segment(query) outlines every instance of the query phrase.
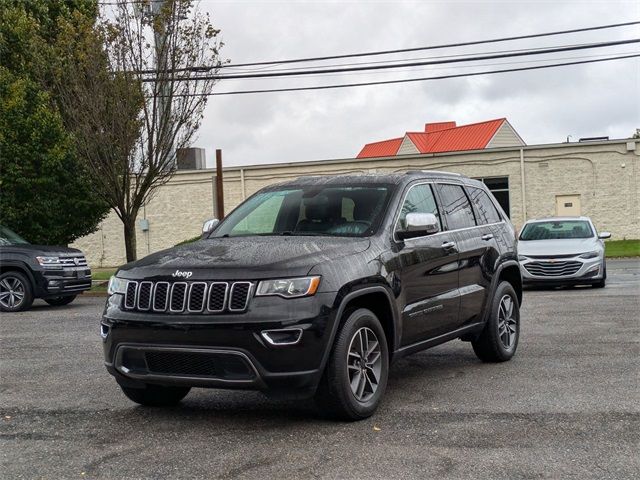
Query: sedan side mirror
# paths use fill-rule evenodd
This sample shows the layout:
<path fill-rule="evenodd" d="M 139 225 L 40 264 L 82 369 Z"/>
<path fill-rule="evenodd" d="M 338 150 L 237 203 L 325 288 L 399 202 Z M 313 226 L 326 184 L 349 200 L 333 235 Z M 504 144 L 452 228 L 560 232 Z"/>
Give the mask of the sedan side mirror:
<path fill-rule="evenodd" d="M 609 232 L 600 232 L 598 236 L 599 239 L 607 239 L 611 238 L 611 233 Z"/>
<path fill-rule="evenodd" d="M 215 228 L 219 223 L 219 220 L 215 218 L 208 220 L 204 222 L 202 229 L 202 238 L 206 238 Z"/>
<path fill-rule="evenodd" d="M 404 230 L 398 231 L 398 237 L 403 239 L 434 234 L 439 232 L 440 228 L 438 219 L 434 214 L 428 213 L 407 213 L 405 220 L 405 226 Z"/>

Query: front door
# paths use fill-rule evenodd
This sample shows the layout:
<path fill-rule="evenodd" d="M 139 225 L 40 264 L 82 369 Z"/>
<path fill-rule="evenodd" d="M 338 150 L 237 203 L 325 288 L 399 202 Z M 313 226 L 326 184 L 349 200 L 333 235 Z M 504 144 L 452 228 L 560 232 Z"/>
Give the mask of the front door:
<path fill-rule="evenodd" d="M 398 251 L 395 257 L 396 265 L 392 268 L 400 284 L 400 292 L 404 306 L 402 313 L 403 321 L 401 339 L 402 346 L 407 346 L 438 335 L 448 331 L 457 320 L 459 307 L 458 284 L 458 258 L 455 237 L 452 233 L 440 231 L 440 233 L 401 240 L 396 239 Z M 431 184 L 418 184 L 410 187 L 405 197 L 396 227 L 399 231 L 404 228 L 404 221 L 407 213 L 432 213 L 441 219 Z"/>

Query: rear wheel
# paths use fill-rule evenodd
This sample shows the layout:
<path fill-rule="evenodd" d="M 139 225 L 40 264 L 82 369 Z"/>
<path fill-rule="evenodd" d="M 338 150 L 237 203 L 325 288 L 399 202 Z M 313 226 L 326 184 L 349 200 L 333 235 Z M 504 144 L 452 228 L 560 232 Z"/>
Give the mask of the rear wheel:
<path fill-rule="evenodd" d="M 157 407 L 173 406 L 179 403 L 190 391 L 190 387 L 177 387 L 163 386 L 147 384 L 142 388 L 135 388 L 120 386 L 125 395 L 131 400 L 141 405 Z"/>
<path fill-rule="evenodd" d="M 32 304 L 34 299 L 31 284 L 26 276 L 20 272 L 10 271 L 0 275 L 0 311 L 9 312 L 14 312 L 28 309 Z"/>
<path fill-rule="evenodd" d="M 53 306 L 63 306 L 71 303 L 76 297 L 76 295 L 68 295 L 70 296 L 65 296 L 49 298 L 45 299 L 45 302 Z"/>
<path fill-rule="evenodd" d="M 337 336 L 322 379 L 316 394 L 316 402 L 323 412 L 335 417 L 347 420 L 359 420 L 371 416 L 377 408 L 384 393 L 387 382 L 389 357 L 385 333 L 376 315 L 367 309 L 358 309 L 349 313 Z"/>
<path fill-rule="evenodd" d="M 477 339 L 471 342 L 477 356 L 484 362 L 503 362 L 511 359 L 515 353 L 518 345 L 520 327 L 519 308 L 518 298 L 512 285 L 503 280 L 496 289 L 491 305 L 491 312 L 483 331 Z"/>

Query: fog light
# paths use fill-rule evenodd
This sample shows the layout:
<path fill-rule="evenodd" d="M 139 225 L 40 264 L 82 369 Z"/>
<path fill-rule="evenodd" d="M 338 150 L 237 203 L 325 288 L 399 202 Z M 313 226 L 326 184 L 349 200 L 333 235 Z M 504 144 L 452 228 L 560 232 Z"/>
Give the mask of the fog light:
<path fill-rule="evenodd" d="M 598 272 L 600 268 L 600 266 L 601 265 L 598 264 L 594 265 L 587 270 L 587 272 L 594 272 L 594 271 Z"/>
<path fill-rule="evenodd" d="M 302 336 L 302 329 L 296 328 L 298 329 L 288 329 L 270 330 L 266 330 L 261 332 L 262 337 L 270 344 L 276 346 L 284 346 L 297 344 L 300 340 Z"/>
<path fill-rule="evenodd" d="M 61 288 L 61 286 L 62 282 L 58 280 L 49 280 L 48 283 L 48 288 L 53 289 Z"/>
<path fill-rule="evenodd" d="M 110 331 L 110 327 L 107 325 L 101 323 L 100 328 L 100 335 L 104 342 L 105 341 L 106 341 Z"/>

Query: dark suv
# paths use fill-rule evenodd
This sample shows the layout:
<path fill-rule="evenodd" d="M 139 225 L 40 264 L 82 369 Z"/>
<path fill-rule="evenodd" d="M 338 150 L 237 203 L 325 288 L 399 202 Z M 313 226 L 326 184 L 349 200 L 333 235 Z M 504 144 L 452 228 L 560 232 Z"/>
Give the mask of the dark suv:
<path fill-rule="evenodd" d="M 91 288 L 91 271 L 82 252 L 77 249 L 61 246 L 32 245 L 8 228 L 0 225 L 0 311 L 5 312 L 19 311 L 28 309 L 36 298 L 41 298 L 51 305 L 56 306 L 66 305 L 72 302 L 78 294 Z"/>
<path fill-rule="evenodd" d="M 391 360 L 458 338 L 471 343 L 480 360 L 491 362 L 509 361 L 517 349 L 522 292 L 514 229 L 484 184 L 452 173 L 412 171 L 400 174 L 306 177 L 264 188 L 240 205 L 201 240 L 154 254 L 121 268 L 111 280 L 101 326 L 106 366 L 130 399 L 144 405 L 169 405 L 177 403 L 194 387 L 258 389 L 274 395 L 314 396 L 321 408 L 345 419 L 364 419 L 376 410 L 385 389 Z"/>

